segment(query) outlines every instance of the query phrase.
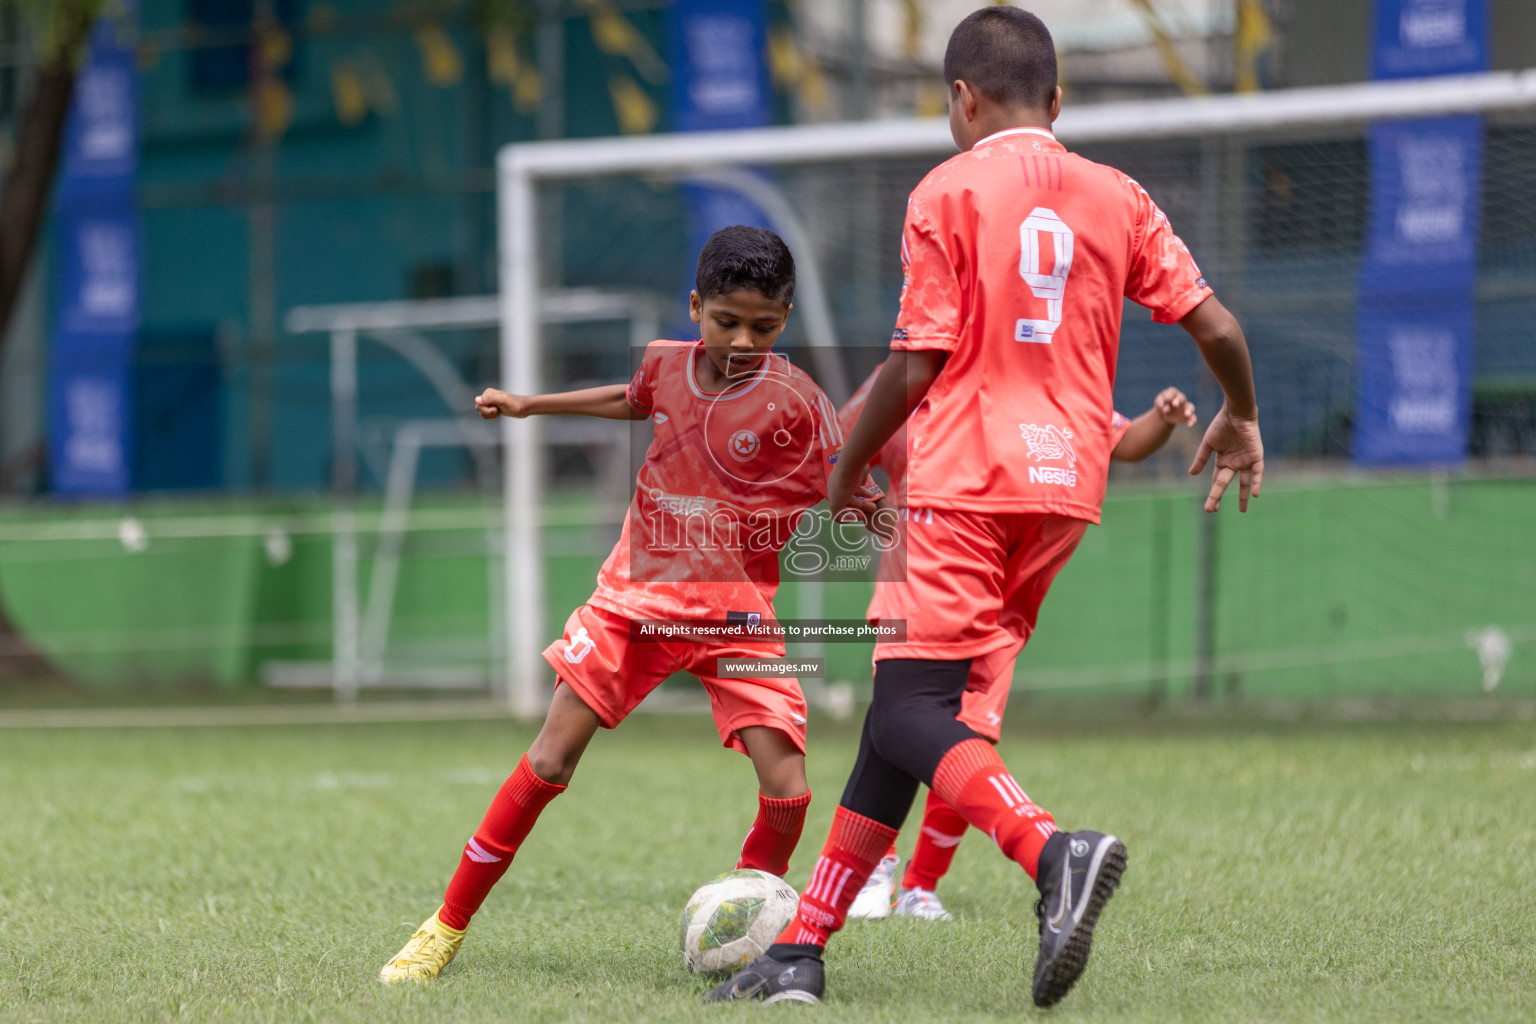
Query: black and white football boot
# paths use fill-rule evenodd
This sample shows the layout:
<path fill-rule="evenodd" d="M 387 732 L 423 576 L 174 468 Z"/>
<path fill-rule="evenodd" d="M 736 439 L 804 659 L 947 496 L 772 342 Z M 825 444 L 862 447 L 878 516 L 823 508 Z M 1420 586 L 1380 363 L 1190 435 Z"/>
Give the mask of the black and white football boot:
<path fill-rule="evenodd" d="M 1119 884 L 1128 857 L 1125 845 L 1115 837 L 1090 830 L 1052 835 L 1041 857 L 1038 874 L 1041 896 L 1035 908 L 1039 924 L 1040 947 L 1032 987 L 1033 1002 L 1040 1007 L 1052 1006 L 1066 995 L 1086 967 L 1096 922 L 1103 908 Z"/>
<path fill-rule="evenodd" d="M 757 999 L 767 1003 L 786 1002 L 819 1003 L 825 989 L 824 966 L 818 949 L 815 954 L 797 955 L 803 947 L 775 945 L 768 953 L 754 960 L 727 981 L 707 993 L 703 998 L 704 1003 Z"/>

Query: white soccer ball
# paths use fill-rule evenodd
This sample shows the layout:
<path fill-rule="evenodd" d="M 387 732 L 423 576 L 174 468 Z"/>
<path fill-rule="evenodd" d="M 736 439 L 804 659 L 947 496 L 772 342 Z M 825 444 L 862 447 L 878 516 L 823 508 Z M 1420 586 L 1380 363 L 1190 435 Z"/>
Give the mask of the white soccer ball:
<path fill-rule="evenodd" d="M 798 907 L 797 892 L 781 878 L 759 870 L 741 869 L 718 876 L 697 890 L 689 900 L 682 917 L 680 940 L 684 963 L 691 974 L 706 974 L 736 970 L 763 954 L 793 917 Z"/>

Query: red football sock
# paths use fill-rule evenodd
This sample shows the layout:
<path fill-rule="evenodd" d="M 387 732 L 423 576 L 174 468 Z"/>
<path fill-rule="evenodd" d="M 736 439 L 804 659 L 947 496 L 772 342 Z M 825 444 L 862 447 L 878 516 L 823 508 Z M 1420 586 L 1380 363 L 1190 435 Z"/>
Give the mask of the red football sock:
<path fill-rule="evenodd" d="M 1021 865 L 1033 880 L 1036 876 L 1040 853 L 1049 837 L 1057 831 L 1052 815 L 1033 803 L 1013 778 L 992 746 L 984 740 L 977 738 L 962 741 L 946 753 L 934 773 L 932 792 L 957 811 L 965 821 L 990 835 L 1005 855 Z"/>
<path fill-rule="evenodd" d="M 807 792 L 801 796 L 789 798 L 770 798 L 759 794 L 759 812 L 743 843 L 737 868 L 761 870 L 780 877 L 788 868 L 790 858 L 800 839 L 808 806 L 811 800 L 811 793 Z"/>
<path fill-rule="evenodd" d="M 831 832 L 801 897 L 796 915 L 778 937 L 776 942 L 825 946 L 831 934 L 843 926 L 848 911 L 857 894 L 897 835 L 897 830 L 838 806 Z"/>
<path fill-rule="evenodd" d="M 968 826 L 964 818 L 931 789 L 928 794 L 921 830 L 901 886 L 906 889 L 919 888 L 932 891 L 949 869 L 958 846 Z"/>
<path fill-rule="evenodd" d="M 492 888 L 504 875 L 520 845 L 529 833 L 544 807 L 568 787 L 547 782 L 535 775 L 525 754 L 493 800 L 478 829 L 463 851 L 460 864 L 447 888 L 438 920 L 454 929 L 464 929 Z"/>

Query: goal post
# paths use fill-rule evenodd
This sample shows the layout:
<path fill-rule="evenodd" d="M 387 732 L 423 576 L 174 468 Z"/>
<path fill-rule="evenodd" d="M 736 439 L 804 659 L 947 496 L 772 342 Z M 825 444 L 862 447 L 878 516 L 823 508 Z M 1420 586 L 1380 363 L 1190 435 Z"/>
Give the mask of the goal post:
<path fill-rule="evenodd" d="M 1160 205 L 1170 206 L 1159 189 L 1188 191 L 1185 208 L 1202 211 L 1195 224 L 1174 219 L 1209 272 L 1222 254 L 1242 264 L 1244 204 L 1252 201 L 1252 167 L 1240 160 L 1224 159 L 1215 143 L 1257 147 L 1277 141 L 1347 139 L 1363 148 L 1364 126 L 1377 121 L 1476 113 L 1514 117 L 1519 123 L 1508 144 L 1536 157 L 1536 70 L 1181 99 L 1068 106 L 1054 128 L 1065 145 L 1117 165 L 1143 182 Z M 911 186 L 912 168 L 932 167 L 955 151 L 944 119 L 901 119 L 732 131 L 512 144 L 501 148 L 497 161 L 501 368 L 505 387 L 516 394 L 545 390 L 544 351 L 536 300 L 541 288 L 566 282 L 545 280 L 563 247 L 540 189 L 605 180 L 673 184 L 693 181 L 740 190 L 744 169 L 841 177 L 845 168 L 877 168 L 871 180 L 892 193 Z M 540 653 L 553 634 L 544 614 L 545 575 L 540 540 L 541 452 L 540 423 L 532 419 L 503 422 L 506 550 L 507 688 L 513 712 L 530 718 L 543 711 L 549 674 Z M 816 304 L 831 311 L 826 260 L 806 284 L 807 270 L 819 261 L 824 222 L 869 198 L 864 215 L 879 220 L 861 229 L 887 236 L 899 230 L 900 213 L 844 181 L 839 199 L 809 212 L 794 209 L 801 198 L 794 181 L 782 185 L 758 208 L 804 236 L 791 243 L 801 261 L 802 295 L 821 294 Z M 848 331 L 827 312 L 827 323 L 806 323 L 810 348 L 835 345 Z M 1282 423 L 1290 450 L 1306 455 L 1306 434 L 1320 429 L 1315 415 L 1298 415 L 1295 424 Z M 1333 197 L 1353 218 L 1368 200 L 1368 191 L 1353 183 L 1354 192 Z M 1334 213 L 1320 206 L 1303 211 L 1312 230 L 1323 232 Z M 903 162 L 904 183 L 877 174 L 885 162 Z M 1332 300 L 1352 309 L 1352 285 L 1335 285 Z M 1338 348 L 1337 336 L 1311 341 L 1303 332 L 1298 344 Z M 861 312 L 864 338 L 877 337 L 889 324 L 870 324 Z M 1158 166 L 1150 180 L 1136 163 L 1142 156 Z M 1205 210 L 1228 204 L 1239 210 L 1236 217 Z M 1190 161 L 1159 154 L 1196 153 Z M 1127 146 L 1128 166 L 1115 158 Z M 780 198 L 791 209 L 769 209 Z M 891 294 L 887 273 L 881 296 Z"/>

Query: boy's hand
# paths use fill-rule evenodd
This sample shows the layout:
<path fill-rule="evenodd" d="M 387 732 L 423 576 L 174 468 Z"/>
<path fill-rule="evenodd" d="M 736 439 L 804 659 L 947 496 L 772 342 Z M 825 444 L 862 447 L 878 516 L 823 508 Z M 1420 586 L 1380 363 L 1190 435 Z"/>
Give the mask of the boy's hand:
<path fill-rule="evenodd" d="M 868 466 L 854 467 L 845 461 L 841 461 L 833 467 L 828 479 L 828 500 L 831 514 L 836 518 L 841 511 L 851 506 L 859 489 L 868 482 Z"/>
<path fill-rule="evenodd" d="M 476 410 L 483 419 L 490 420 L 502 415 L 518 418 L 524 418 L 529 414 L 527 397 L 510 394 L 494 388 L 488 388 L 475 399 Z"/>
<path fill-rule="evenodd" d="M 1211 422 L 1205 434 L 1190 470 L 1190 475 L 1199 475 L 1211 456 L 1215 454 L 1215 469 L 1211 489 L 1203 507 L 1209 513 L 1217 511 L 1222 495 L 1234 478 L 1239 479 L 1239 510 L 1246 513 L 1249 497 L 1259 495 L 1263 472 L 1263 447 L 1257 419 L 1243 419 L 1229 415 L 1227 407 L 1223 405 Z"/>
<path fill-rule="evenodd" d="M 1155 397 L 1153 408 L 1165 423 L 1194 427 L 1197 422 L 1195 405 L 1177 387 L 1167 387 Z"/>
<path fill-rule="evenodd" d="M 864 521 L 867 529 L 889 543 L 894 543 L 898 533 L 899 512 L 890 497 L 873 484 L 871 484 L 876 493 L 873 510 Z"/>
<path fill-rule="evenodd" d="M 857 475 L 849 464 L 841 462 L 833 468 L 828 480 L 828 500 L 832 517 L 837 522 L 862 521 L 868 529 L 888 540 L 894 535 L 897 516 L 894 505 L 890 499 L 868 474 L 868 467 L 857 467 Z M 854 480 L 862 481 L 855 486 Z"/>
<path fill-rule="evenodd" d="M 866 476 L 864 484 L 857 488 L 846 505 L 839 511 L 833 513 L 834 521 L 845 523 L 861 522 L 867 529 L 884 537 L 894 530 L 895 514 L 893 505 L 880 487 Z"/>

